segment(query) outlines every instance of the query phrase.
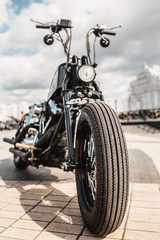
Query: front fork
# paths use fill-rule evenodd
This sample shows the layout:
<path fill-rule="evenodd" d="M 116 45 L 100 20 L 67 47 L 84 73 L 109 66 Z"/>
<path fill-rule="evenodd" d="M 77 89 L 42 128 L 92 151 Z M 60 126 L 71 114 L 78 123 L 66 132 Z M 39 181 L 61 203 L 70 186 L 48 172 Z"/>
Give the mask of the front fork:
<path fill-rule="evenodd" d="M 72 122 L 71 118 L 71 114 L 69 105 L 66 104 L 68 99 L 68 93 L 66 89 L 67 79 L 64 84 L 63 93 L 63 104 L 64 108 L 65 120 L 66 133 L 68 149 L 68 161 L 65 161 L 62 167 L 64 171 L 73 171 L 71 170 L 79 168 L 79 165 L 76 163 L 75 158 L 74 149 L 74 145 L 75 131 L 73 134 Z"/>

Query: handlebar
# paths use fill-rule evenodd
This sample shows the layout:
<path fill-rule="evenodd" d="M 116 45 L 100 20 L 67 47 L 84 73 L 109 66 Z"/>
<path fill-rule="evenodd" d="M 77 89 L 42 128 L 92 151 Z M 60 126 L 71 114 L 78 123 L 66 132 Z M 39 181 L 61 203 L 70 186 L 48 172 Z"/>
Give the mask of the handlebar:
<path fill-rule="evenodd" d="M 37 22 L 39 21 L 30 20 L 36 23 L 37 23 L 36 28 L 47 29 L 48 29 L 51 31 L 51 35 L 45 35 L 48 36 L 52 38 L 54 37 L 55 38 L 63 44 L 65 54 L 69 60 L 70 55 L 71 39 L 71 33 L 72 23 L 70 20 L 62 19 L 60 21 L 47 23 Z M 101 41 L 109 41 L 109 39 L 105 38 L 102 36 L 103 34 L 115 36 L 117 34 L 111 30 L 122 27 L 122 25 L 120 25 L 116 27 L 108 27 L 105 25 L 98 25 L 97 23 L 97 26 L 89 30 L 86 36 L 86 42 L 87 54 L 91 64 L 90 51 L 91 53 L 90 44 L 89 38 L 91 34 L 94 34 L 95 36 L 95 40 L 97 36 L 98 37 L 101 38 Z M 65 42 L 63 40 L 60 34 L 60 31 L 63 30 L 66 32 L 67 38 Z M 94 58 L 95 56 L 95 41 L 94 43 Z M 69 35 L 68 29 L 70 29 L 70 33 Z M 67 47 L 69 43 L 70 42 L 69 48 Z M 108 43 L 107 47 L 109 45 Z"/>
<path fill-rule="evenodd" d="M 48 26 L 39 25 L 36 25 L 36 29 L 37 28 L 49 29 L 50 28 L 49 24 Z"/>
<path fill-rule="evenodd" d="M 68 59 L 69 59 L 69 56 L 70 46 L 68 50 L 68 47 L 67 47 L 70 41 L 70 36 L 67 30 L 67 29 L 71 29 L 72 28 L 71 23 L 72 23 L 71 20 L 61 19 L 60 21 L 47 23 L 39 22 L 32 19 L 30 20 L 36 23 L 38 23 L 38 25 L 36 25 L 36 28 L 46 29 L 50 29 L 51 33 L 50 36 L 52 37 L 52 36 L 62 43 L 62 44 L 64 48 L 64 52 Z M 62 29 L 63 30 L 66 32 L 67 38 L 65 42 L 63 42 L 63 40 L 59 33 Z M 49 35 L 45 35 L 48 37 Z"/>
<path fill-rule="evenodd" d="M 66 28 L 64 29 L 71 28 L 72 28 L 71 24 L 72 24 L 71 20 L 64 19 L 60 19 L 62 20 L 56 22 L 44 23 L 36 21 L 32 19 L 30 20 L 32 21 L 39 24 L 40 25 L 36 25 L 36 28 L 50 29 L 51 28 L 52 30 L 57 29 L 60 31 L 63 27 L 63 29 Z"/>
<path fill-rule="evenodd" d="M 96 27 L 89 30 L 86 36 L 86 44 L 87 54 L 91 64 L 90 51 L 91 53 L 89 38 L 91 34 L 93 34 L 97 37 L 100 37 L 102 41 L 103 39 L 104 41 L 104 37 L 101 35 L 105 34 L 115 36 L 116 34 L 115 32 L 109 31 L 111 30 L 122 27 L 124 25 L 120 25 L 116 27 L 108 27 L 105 25 L 98 25 L 98 23 Z"/>
<path fill-rule="evenodd" d="M 115 36 L 117 34 L 115 32 L 103 31 L 102 33 L 104 34 L 111 35 Z"/>

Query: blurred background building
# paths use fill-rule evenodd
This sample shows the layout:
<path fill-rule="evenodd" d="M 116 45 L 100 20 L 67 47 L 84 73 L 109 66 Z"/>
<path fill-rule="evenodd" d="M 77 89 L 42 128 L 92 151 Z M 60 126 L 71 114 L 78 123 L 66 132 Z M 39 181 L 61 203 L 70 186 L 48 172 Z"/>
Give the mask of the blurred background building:
<path fill-rule="evenodd" d="M 27 103 L 23 102 L 19 103 L 21 104 L 13 104 L 15 103 L 8 105 L 4 104 L 0 104 L 0 121 L 5 121 L 10 120 L 11 117 L 13 117 L 17 119 L 20 119 L 21 117 L 21 112 L 23 111 L 24 113 L 28 112 L 28 109 L 29 105 Z"/>
<path fill-rule="evenodd" d="M 153 68 L 151 68 L 144 64 L 142 68 L 140 70 L 137 76 L 137 79 L 131 82 L 129 91 L 128 106 L 129 110 L 133 110 L 147 109 L 151 109 L 160 108 L 160 71 Z"/>
<path fill-rule="evenodd" d="M 158 108 L 160 108 L 160 67 L 154 68 L 156 67 L 150 67 L 145 64 L 144 64 L 138 73 L 136 79 L 130 83 L 130 85 L 128 93 L 128 97 L 113 99 L 115 98 L 107 98 L 105 99 L 106 103 L 110 105 L 117 113 L 124 112 L 133 111 L 137 111 L 146 109 L 150 110 Z M 20 119 L 21 114 L 22 110 L 25 113 L 29 111 L 28 106 L 29 108 L 29 104 L 25 102 L 21 102 L 18 104 L 14 104 L 8 105 L 4 103 L 5 104 L 0 104 L 0 121 L 4 121 L 9 120 L 11 116 L 16 117 L 14 118 Z"/>

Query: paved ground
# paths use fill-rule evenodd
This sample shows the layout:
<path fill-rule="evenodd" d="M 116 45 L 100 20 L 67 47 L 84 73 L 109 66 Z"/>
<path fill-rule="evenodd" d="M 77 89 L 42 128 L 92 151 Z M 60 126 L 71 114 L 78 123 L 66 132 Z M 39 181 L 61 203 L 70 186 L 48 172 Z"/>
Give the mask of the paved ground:
<path fill-rule="evenodd" d="M 13 131 L 2 131 L 0 134 L 0 239 L 7 240 L 20 239 L 33 240 L 31 239 L 42 240 L 59 240 L 64 239 L 73 240 L 93 240 L 98 238 L 89 233 L 82 220 L 77 201 L 74 174 L 70 173 L 66 173 L 58 169 L 45 168 L 35 169 L 30 167 L 23 171 L 16 170 L 12 161 L 12 156 L 8 151 L 8 145 L 2 142 L 2 136 L 12 135 Z M 160 162 L 159 158 L 160 154 L 160 133 L 152 134 L 136 127 L 124 127 L 126 135 L 129 152 L 129 156 L 131 169 L 130 174 L 131 181 L 130 186 L 130 199 L 127 212 L 124 220 L 119 229 L 104 239 L 117 240 L 160 240 L 160 195 L 159 191 L 160 175 Z"/>

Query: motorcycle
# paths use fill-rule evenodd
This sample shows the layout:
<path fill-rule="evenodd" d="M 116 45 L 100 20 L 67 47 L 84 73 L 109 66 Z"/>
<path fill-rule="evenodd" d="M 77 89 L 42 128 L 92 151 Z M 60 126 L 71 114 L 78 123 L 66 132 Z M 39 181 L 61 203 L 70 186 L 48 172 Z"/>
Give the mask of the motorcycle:
<path fill-rule="evenodd" d="M 67 60 L 59 66 L 54 75 L 49 91 L 47 101 L 40 104 L 35 104 L 30 107 L 29 113 L 25 114 L 13 139 L 4 138 L 5 141 L 13 145 L 9 152 L 13 153 L 15 166 L 19 169 L 25 169 L 30 165 L 38 168 L 40 165 L 52 167 L 59 167 L 66 171 L 74 171 L 76 178 L 77 192 L 80 209 L 85 224 L 92 233 L 101 236 L 105 236 L 118 228 L 123 220 L 127 204 L 129 192 L 129 169 L 127 149 L 124 135 L 118 117 L 112 108 L 104 102 L 104 98 L 96 79 L 95 45 L 96 39 L 100 38 L 100 45 L 105 48 L 109 46 L 110 40 L 103 35 L 116 35 L 112 28 L 108 28 L 104 25 L 99 25 L 89 30 L 86 36 L 86 44 L 87 54 L 80 57 L 74 55 L 70 56 L 72 29 L 72 24 L 70 20 L 62 19 L 54 23 L 43 23 L 32 20 L 37 23 L 36 28 L 49 29 L 50 33 L 44 37 L 45 44 L 52 45 L 55 39 L 62 43 Z M 93 62 L 91 57 L 90 38 L 91 34 L 96 38 L 93 42 Z M 62 31 L 66 33 L 66 40 L 64 41 L 61 34 Z"/>

